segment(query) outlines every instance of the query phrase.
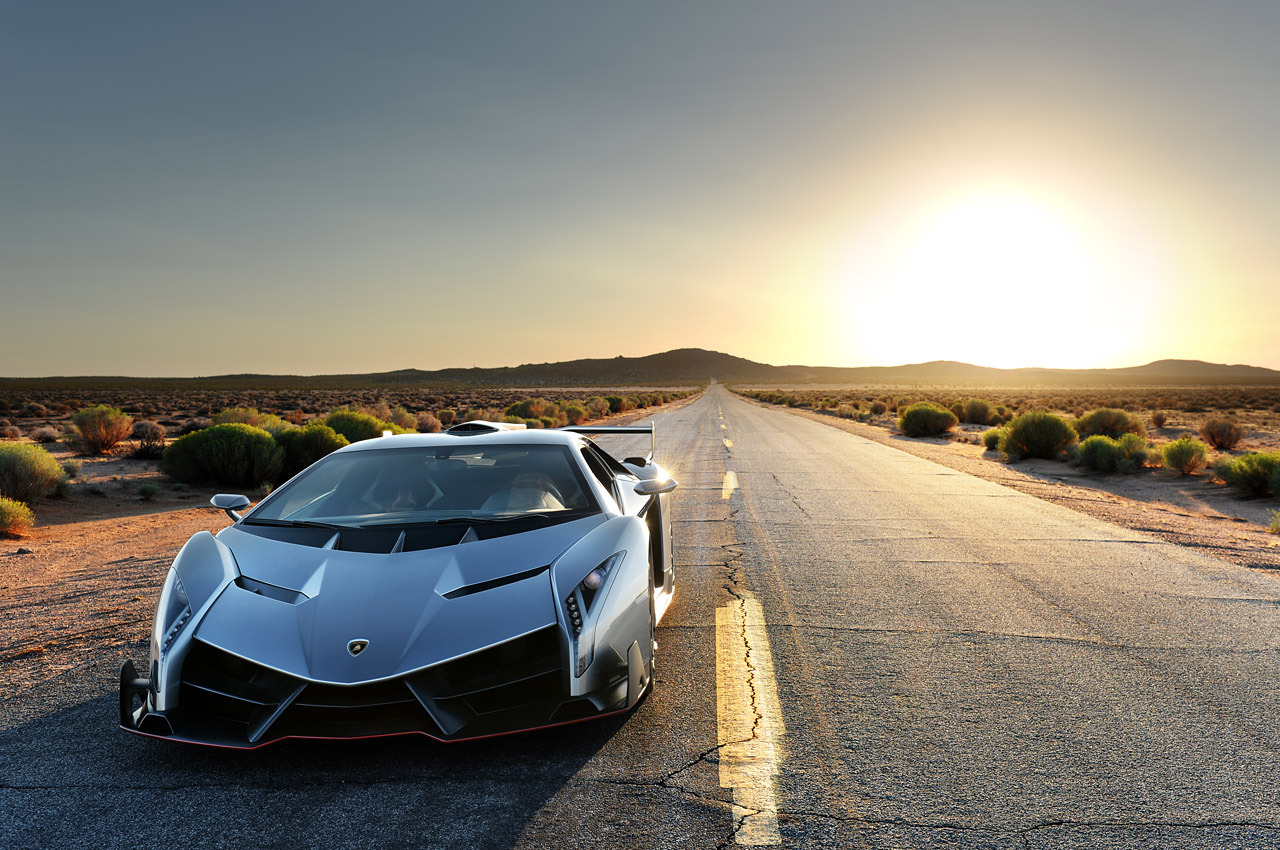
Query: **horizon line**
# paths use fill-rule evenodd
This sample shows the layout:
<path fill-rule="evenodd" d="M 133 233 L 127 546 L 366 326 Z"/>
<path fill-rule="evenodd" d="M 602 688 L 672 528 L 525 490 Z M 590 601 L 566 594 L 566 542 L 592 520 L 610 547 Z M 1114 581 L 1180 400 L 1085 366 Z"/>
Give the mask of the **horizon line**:
<path fill-rule="evenodd" d="M 373 377 L 405 373 L 435 374 L 445 372 L 486 372 L 567 365 L 586 362 L 635 361 L 684 352 L 718 355 L 753 365 L 776 369 L 811 369 L 852 371 L 895 370 L 944 365 L 1002 373 L 1030 372 L 1069 373 L 1104 373 L 1146 368 L 1160 364 L 1181 364 L 1193 367 L 1199 365 L 1233 369 L 1273 372 L 1280 378 L 1280 370 L 1243 363 L 1223 363 L 1187 358 L 1160 358 L 1137 365 L 1107 367 L 1050 367 L 1042 366 L 996 367 L 956 360 L 940 359 L 891 365 L 833 366 L 796 363 L 772 364 L 710 349 L 685 347 L 639 356 L 585 357 L 559 361 L 528 362 L 515 365 L 489 366 L 449 366 L 431 369 L 408 367 L 378 371 L 299 374 L 291 373 L 249 372 L 192 375 L 134 375 L 120 374 L 32 375 L 0 376 L 0 381 L 132 380 L 193 381 L 236 378 L 312 379 Z"/>

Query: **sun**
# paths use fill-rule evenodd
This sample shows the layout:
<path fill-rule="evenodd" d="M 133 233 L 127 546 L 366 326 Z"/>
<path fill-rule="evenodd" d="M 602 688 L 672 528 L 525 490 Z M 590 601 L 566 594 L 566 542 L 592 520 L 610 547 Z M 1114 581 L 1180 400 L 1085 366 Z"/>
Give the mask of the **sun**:
<path fill-rule="evenodd" d="M 837 284 L 845 318 L 856 330 L 864 359 L 886 364 L 948 359 L 1007 368 L 1022 366 L 1088 366 L 1126 356 L 1147 330 L 1149 312 L 1142 303 L 1153 279 L 1149 266 L 1118 233 L 1109 233 L 1103 215 L 1094 220 L 1063 203 L 1025 191 L 1000 187 L 970 190 L 900 212 L 857 234 Z"/>

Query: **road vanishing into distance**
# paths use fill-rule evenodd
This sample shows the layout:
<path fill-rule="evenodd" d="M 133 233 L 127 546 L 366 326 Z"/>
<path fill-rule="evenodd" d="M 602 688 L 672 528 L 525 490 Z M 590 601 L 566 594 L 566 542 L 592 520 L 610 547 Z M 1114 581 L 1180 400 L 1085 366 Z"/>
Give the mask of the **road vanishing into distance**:
<path fill-rule="evenodd" d="M 8 712 L 0 736 L 0 847 L 336 847 L 633 848 L 783 844 L 791 847 L 946 848 L 1280 848 L 1280 580 L 1133 533 L 814 422 L 747 402 L 715 385 L 694 403 L 657 415 L 659 456 L 682 484 L 674 496 L 677 596 L 660 627 L 656 688 L 631 715 L 499 739 L 445 745 L 418 736 L 355 742 L 285 741 L 254 752 L 228 752 L 140 739 L 116 730 L 116 657 L 41 684 Z M 616 436 L 599 442 L 627 455 L 638 438 Z"/>

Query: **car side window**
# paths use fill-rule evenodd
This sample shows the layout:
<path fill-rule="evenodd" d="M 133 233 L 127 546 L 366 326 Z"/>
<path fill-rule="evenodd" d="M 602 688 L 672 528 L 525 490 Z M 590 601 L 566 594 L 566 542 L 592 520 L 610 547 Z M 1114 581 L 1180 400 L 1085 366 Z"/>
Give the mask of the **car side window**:
<path fill-rule="evenodd" d="M 617 494 L 614 484 L 614 479 L 607 466 L 590 447 L 582 448 L 582 453 L 585 461 L 592 474 L 598 479 L 605 489 L 617 503 Z"/>
<path fill-rule="evenodd" d="M 586 441 L 588 445 L 612 473 L 615 476 L 621 476 L 634 479 L 637 477 L 633 471 L 627 468 L 618 461 L 615 458 L 592 441 Z"/>

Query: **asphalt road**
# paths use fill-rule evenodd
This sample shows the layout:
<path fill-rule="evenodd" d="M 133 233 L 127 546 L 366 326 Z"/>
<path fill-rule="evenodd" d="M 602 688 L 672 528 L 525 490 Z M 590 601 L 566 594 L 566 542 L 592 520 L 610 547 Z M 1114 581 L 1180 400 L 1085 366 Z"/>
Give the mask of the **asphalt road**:
<path fill-rule="evenodd" d="M 904 848 L 1280 847 L 1280 581 L 1100 522 L 808 420 L 751 404 L 714 386 L 702 399 L 658 417 L 660 455 L 681 482 L 676 504 L 677 596 L 659 631 L 657 688 L 631 716 L 484 742 L 444 745 L 413 737 L 366 742 L 283 742 L 255 752 L 225 752 L 137 739 L 115 729 L 116 657 L 100 657 L 6 704 L 0 720 L 0 847 L 206 846 L 211 847 L 698 847 L 779 841 L 785 846 Z"/>

